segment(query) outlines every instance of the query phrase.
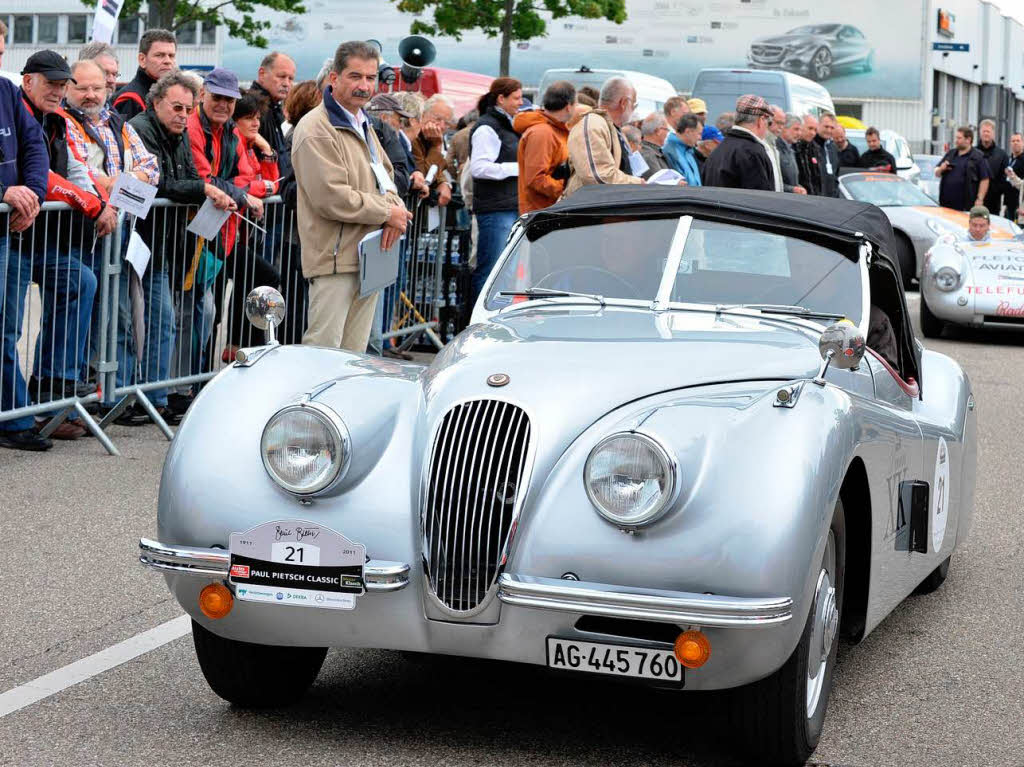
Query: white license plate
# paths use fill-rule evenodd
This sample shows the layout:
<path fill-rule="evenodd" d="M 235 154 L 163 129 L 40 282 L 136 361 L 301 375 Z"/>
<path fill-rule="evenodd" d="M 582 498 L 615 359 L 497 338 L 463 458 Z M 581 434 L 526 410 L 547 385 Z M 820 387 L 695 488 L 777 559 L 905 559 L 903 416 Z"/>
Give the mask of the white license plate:
<path fill-rule="evenodd" d="M 595 673 L 660 681 L 683 682 L 683 668 L 672 651 L 633 646 L 590 642 L 547 637 L 547 667 L 563 670 Z"/>

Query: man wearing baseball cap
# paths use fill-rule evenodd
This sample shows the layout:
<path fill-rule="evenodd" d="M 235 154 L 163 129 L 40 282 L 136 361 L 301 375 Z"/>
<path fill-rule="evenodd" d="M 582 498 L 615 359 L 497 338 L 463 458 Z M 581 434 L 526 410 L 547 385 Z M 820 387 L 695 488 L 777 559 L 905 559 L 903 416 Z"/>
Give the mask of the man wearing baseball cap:
<path fill-rule="evenodd" d="M 706 103 L 703 99 L 697 98 L 691 98 L 686 102 L 690 112 L 696 115 L 700 122 L 706 124 L 707 122 L 707 108 Z"/>
<path fill-rule="evenodd" d="M 990 214 L 987 208 L 982 205 L 978 205 L 971 208 L 969 212 L 969 222 L 967 235 L 965 239 L 969 242 L 988 242 L 990 239 Z"/>
<path fill-rule="evenodd" d="M 423 197 L 429 192 L 421 174 L 417 173 L 411 145 L 401 129 L 400 119 L 414 116 L 406 110 L 395 96 L 389 93 L 379 93 L 373 97 L 364 109 L 373 128 L 388 158 L 392 163 L 395 183 L 399 196 L 405 197 L 412 183 L 411 174 L 417 175 Z"/>
<path fill-rule="evenodd" d="M 771 191 L 781 190 L 776 181 L 778 176 L 771 160 L 771 155 L 765 143 L 768 128 L 773 118 L 771 110 L 765 99 L 755 95 L 744 95 L 737 100 L 735 124 L 725 135 L 723 142 L 705 163 L 705 185 Z"/>
<path fill-rule="evenodd" d="M 701 134 L 700 140 L 695 148 L 694 155 L 703 183 L 706 162 L 713 152 L 717 149 L 724 139 L 722 132 L 715 125 L 705 125 Z"/>

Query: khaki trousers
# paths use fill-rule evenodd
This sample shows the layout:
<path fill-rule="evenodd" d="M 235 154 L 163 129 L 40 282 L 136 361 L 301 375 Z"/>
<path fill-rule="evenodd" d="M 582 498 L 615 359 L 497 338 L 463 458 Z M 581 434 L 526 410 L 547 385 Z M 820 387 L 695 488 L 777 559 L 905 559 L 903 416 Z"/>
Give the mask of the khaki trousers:
<path fill-rule="evenodd" d="M 363 298 L 359 297 L 359 278 L 356 272 L 318 276 L 310 279 L 308 288 L 309 304 L 307 329 L 302 340 L 302 344 L 344 349 L 360 353 L 365 353 L 371 330 L 378 293 Z"/>

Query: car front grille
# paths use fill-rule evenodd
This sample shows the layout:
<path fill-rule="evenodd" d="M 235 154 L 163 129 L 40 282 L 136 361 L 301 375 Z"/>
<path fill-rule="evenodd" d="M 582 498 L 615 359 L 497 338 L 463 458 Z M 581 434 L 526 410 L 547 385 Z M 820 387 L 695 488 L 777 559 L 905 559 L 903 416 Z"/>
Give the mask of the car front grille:
<path fill-rule="evenodd" d="M 481 399 L 456 405 L 446 413 L 435 435 L 422 506 L 423 552 L 429 587 L 440 602 L 451 611 L 461 613 L 472 611 L 483 605 L 497 578 L 514 531 L 526 480 L 531 428 L 529 417 L 521 408 L 504 401 Z"/>
<path fill-rule="evenodd" d="M 783 46 L 763 45 L 753 45 L 751 48 L 751 53 L 754 58 L 761 60 L 777 60 L 782 57 L 784 50 Z"/>

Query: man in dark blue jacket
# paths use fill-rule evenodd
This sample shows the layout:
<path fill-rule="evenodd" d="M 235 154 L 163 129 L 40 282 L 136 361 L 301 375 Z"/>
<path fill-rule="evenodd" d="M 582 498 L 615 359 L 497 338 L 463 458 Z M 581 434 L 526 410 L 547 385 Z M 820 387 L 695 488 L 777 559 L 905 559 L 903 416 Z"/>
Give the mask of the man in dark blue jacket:
<path fill-rule="evenodd" d="M 18 326 L 21 320 L 19 292 L 27 285 L 20 257 L 22 233 L 31 227 L 39 213 L 41 204 L 46 195 L 49 170 L 49 159 L 42 129 L 24 105 L 15 84 L 0 77 L 0 199 L 11 208 L 0 214 L 0 316 L 3 320 L 2 337 L 3 355 L 0 364 L 0 413 L 29 405 L 28 391 L 17 363 Z M 51 441 L 41 437 L 34 429 L 34 417 L 28 416 L 0 422 L 0 446 L 27 450 L 45 450 L 53 446 Z M 4 51 L 6 28 L 0 23 L 0 62 Z"/>

